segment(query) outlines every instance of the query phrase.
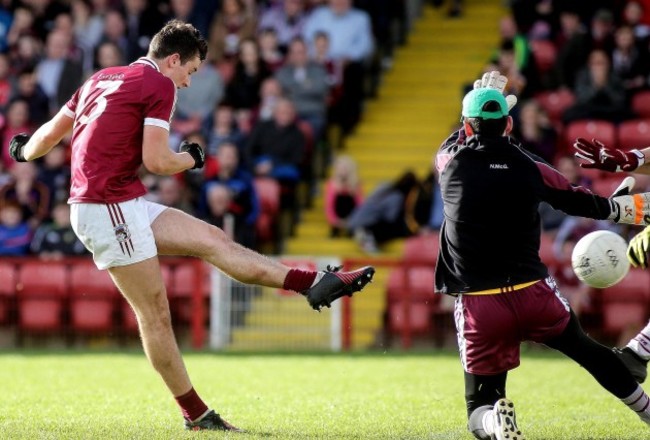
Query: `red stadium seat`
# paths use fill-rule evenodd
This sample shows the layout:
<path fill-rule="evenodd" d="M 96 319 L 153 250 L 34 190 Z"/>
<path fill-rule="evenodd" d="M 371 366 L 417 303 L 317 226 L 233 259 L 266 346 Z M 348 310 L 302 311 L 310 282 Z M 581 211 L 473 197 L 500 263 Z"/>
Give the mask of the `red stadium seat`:
<path fill-rule="evenodd" d="M 632 110 L 636 113 L 639 118 L 650 118 L 650 89 L 649 90 L 636 92 L 632 98 Z"/>
<path fill-rule="evenodd" d="M 439 232 L 435 232 L 430 234 L 416 236 L 407 238 L 404 245 L 403 257 L 405 262 L 414 262 L 431 265 L 431 268 L 435 266 L 437 260 L 440 243 Z"/>
<path fill-rule="evenodd" d="M 31 261 L 21 264 L 19 271 L 17 289 L 18 326 L 22 331 L 45 332 L 60 330 L 64 327 L 63 314 L 68 291 L 67 278 L 67 271 L 65 265 L 61 263 Z"/>
<path fill-rule="evenodd" d="M 592 191 L 595 193 L 604 197 L 610 197 L 617 188 L 625 177 L 625 175 L 618 176 L 614 174 L 610 174 L 605 177 L 594 181 L 592 185 Z"/>
<path fill-rule="evenodd" d="M 607 145 L 617 145 L 616 127 L 614 124 L 608 121 L 600 120 L 578 120 L 567 125 L 564 138 L 567 151 L 573 152 L 571 146 L 576 138 L 580 137 L 591 140 L 593 137 Z"/>
<path fill-rule="evenodd" d="M 529 42 L 531 50 L 534 57 L 535 63 L 538 73 L 543 74 L 552 69 L 555 63 L 557 50 L 552 42 L 547 40 L 533 40 Z"/>
<path fill-rule="evenodd" d="M 570 90 L 566 89 L 559 89 L 561 90 L 549 91 L 538 94 L 535 98 L 551 120 L 554 121 L 560 121 L 565 110 L 575 102 L 575 96 Z"/>
<path fill-rule="evenodd" d="M 254 186 L 260 202 L 260 214 L 256 223 L 257 238 L 260 243 L 272 241 L 277 238 L 277 227 L 280 208 L 280 194 L 281 190 L 278 182 L 269 178 L 256 178 L 254 181 Z"/>
<path fill-rule="evenodd" d="M 114 329 L 113 314 L 119 293 L 107 271 L 100 271 L 91 262 L 72 265 L 70 280 L 70 323 L 73 331 L 88 332 L 108 332 Z"/>
<path fill-rule="evenodd" d="M 634 148 L 642 148 L 650 145 L 650 119 L 638 119 L 622 122 L 618 127 L 618 148 L 620 148 L 628 150 Z"/>
<path fill-rule="evenodd" d="M 412 302 L 424 301 L 434 302 L 437 298 L 434 293 L 434 267 L 412 267 L 408 269 L 400 267 L 392 270 L 389 274 L 387 285 L 387 298 L 389 303 L 403 300 L 408 296 Z M 406 279 L 405 274 L 408 275 L 408 292 L 406 285 Z"/>
<path fill-rule="evenodd" d="M 641 328 L 647 322 L 650 303 L 650 275 L 646 270 L 632 268 L 623 280 L 617 284 L 601 291 L 601 298 L 603 310 L 603 331 L 607 334 L 617 334 L 629 327 Z"/>
<path fill-rule="evenodd" d="M 11 310 L 15 299 L 16 287 L 16 270 L 13 264 L 0 262 L 0 324 L 6 324 L 11 322 Z"/>
<path fill-rule="evenodd" d="M 424 302 L 412 302 L 400 301 L 392 303 L 388 306 L 388 321 L 387 323 L 389 332 L 396 334 L 404 331 L 407 325 L 410 333 L 415 334 L 420 334 L 429 332 L 432 327 L 432 315 L 430 305 Z M 406 313 L 408 313 L 408 322 L 407 320 Z"/>
<path fill-rule="evenodd" d="M 192 307 L 192 297 L 194 290 L 197 274 L 196 267 L 194 262 L 180 264 L 174 268 L 171 286 L 168 291 L 168 295 L 172 312 L 172 315 L 175 319 L 175 323 L 187 325 L 191 322 L 194 311 Z M 203 271 L 204 277 L 201 281 L 202 293 L 207 307 L 210 289 L 210 281 L 209 270 Z"/>

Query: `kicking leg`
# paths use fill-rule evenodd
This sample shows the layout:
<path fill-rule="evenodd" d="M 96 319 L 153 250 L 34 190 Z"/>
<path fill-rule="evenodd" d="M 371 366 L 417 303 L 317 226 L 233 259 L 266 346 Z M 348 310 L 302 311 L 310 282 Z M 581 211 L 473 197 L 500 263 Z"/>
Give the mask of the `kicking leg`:
<path fill-rule="evenodd" d="M 240 282 L 271 287 L 281 287 L 299 292 L 306 296 L 311 306 L 318 310 L 344 295 L 349 295 L 360 290 L 373 278 L 374 268 L 366 267 L 350 272 L 340 272 L 334 271 L 318 272 L 293 269 L 234 242 L 220 229 L 178 210 L 169 208 L 157 217 L 152 226 L 159 254 L 174 255 L 188 255 L 201 258 Z"/>

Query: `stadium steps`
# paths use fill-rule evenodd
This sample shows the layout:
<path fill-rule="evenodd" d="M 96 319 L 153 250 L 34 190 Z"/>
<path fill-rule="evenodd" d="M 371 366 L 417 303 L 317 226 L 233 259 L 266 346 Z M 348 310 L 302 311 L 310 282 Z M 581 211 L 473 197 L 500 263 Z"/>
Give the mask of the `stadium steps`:
<path fill-rule="evenodd" d="M 447 18 L 445 8 L 424 7 L 422 16 L 417 20 L 405 46 L 397 49 L 392 69 L 385 72 L 378 93 L 378 99 L 367 101 L 364 116 L 355 133 L 346 140 L 344 152 L 357 160 L 365 194 L 369 194 L 379 183 L 393 180 L 409 168 L 423 178 L 429 171 L 436 148 L 458 124 L 463 87 L 479 75 L 498 42 L 498 21 L 507 11 L 500 0 L 465 0 L 463 17 L 455 19 Z M 363 253 L 351 238 L 329 238 L 329 230 L 324 214 L 321 188 L 312 208 L 304 211 L 294 237 L 288 240 L 285 253 L 291 255 L 313 255 L 346 258 L 372 257 Z M 251 322 L 259 323 L 249 329 L 237 329 L 233 337 L 233 348 L 279 348 L 289 343 L 292 347 L 309 346 L 309 341 L 315 342 L 313 334 L 300 334 L 305 324 L 314 314 L 306 307 L 301 310 L 281 311 L 267 312 L 278 316 L 278 325 L 286 326 L 287 331 L 282 333 L 287 339 L 283 340 L 270 318 L 250 315 Z M 352 300 L 353 320 L 352 348 L 359 349 L 372 346 L 381 332 L 389 267 L 379 267 L 374 281 Z M 395 241 L 382 249 L 381 257 L 401 257 L 403 241 Z M 274 328 L 273 335 L 263 330 Z"/>

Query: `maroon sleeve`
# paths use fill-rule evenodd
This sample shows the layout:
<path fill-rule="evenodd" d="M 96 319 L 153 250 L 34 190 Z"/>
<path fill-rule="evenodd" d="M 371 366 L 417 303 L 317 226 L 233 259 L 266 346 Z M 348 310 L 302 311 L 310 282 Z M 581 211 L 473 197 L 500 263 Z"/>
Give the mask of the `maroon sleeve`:
<path fill-rule="evenodd" d="M 441 145 L 436 156 L 436 169 L 440 175 L 451 159 L 458 151 L 459 149 L 464 143 L 467 137 L 464 129 L 460 129 L 450 135 Z"/>
<path fill-rule="evenodd" d="M 560 172 L 551 166 L 541 161 L 534 161 L 541 174 L 543 185 L 542 198 L 553 207 L 562 211 L 570 215 L 585 217 L 596 219 L 607 219 L 611 213 L 611 204 L 608 198 L 597 195 L 587 188 L 571 184 Z"/>
<path fill-rule="evenodd" d="M 143 91 L 142 96 L 144 107 L 144 125 L 155 125 L 169 130 L 169 125 L 173 114 L 176 98 L 176 89 L 172 81 L 156 72 L 152 72 L 143 78 Z"/>

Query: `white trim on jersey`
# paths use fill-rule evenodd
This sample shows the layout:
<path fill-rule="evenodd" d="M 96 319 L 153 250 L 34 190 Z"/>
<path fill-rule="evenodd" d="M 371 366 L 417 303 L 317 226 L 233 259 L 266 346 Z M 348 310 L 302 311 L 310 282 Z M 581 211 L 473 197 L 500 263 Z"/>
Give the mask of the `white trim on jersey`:
<path fill-rule="evenodd" d="M 169 131 L 170 127 L 170 125 L 167 121 L 155 118 L 145 118 L 144 121 L 144 125 L 151 125 L 163 128 Z"/>
<path fill-rule="evenodd" d="M 62 108 L 64 114 L 69 117 L 73 119 L 75 118 L 75 113 L 66 105 L 65 104 Z"/>
<path fill-rule="evenodd" d="M 132 65 L 135 64 L 144 64 L 149 66 L 160 72 L 160 70 L 157 64 L 151 58 L 145 57 L 141 57 L 137 60 L 130 64 Z"/>

